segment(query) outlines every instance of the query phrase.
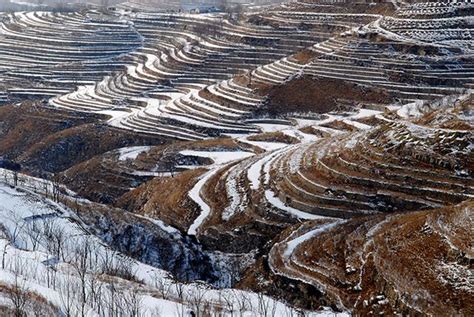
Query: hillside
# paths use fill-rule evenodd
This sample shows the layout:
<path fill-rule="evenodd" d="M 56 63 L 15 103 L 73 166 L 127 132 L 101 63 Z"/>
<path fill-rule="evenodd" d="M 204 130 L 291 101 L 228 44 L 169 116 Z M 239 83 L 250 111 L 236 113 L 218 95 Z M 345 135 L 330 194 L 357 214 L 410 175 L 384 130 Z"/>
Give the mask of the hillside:
<path fill-rule="evenodd" d="M 22 11 L 0 12 L 0 203 L 0 316 L 352 316 L 397 315 L 420 316 L 470 316 L 474 314 L 473 256 L 474 174 L 474 5 L 468 1 L 360 1 L 302 0 L 288 3 L 217 1 L 208 6 L 156 1 L 135 1 L 57 6 L 16 4 Z"/>
<path fill-rule="evenodd" d="M 196 261 L 202 266 L 206 260 L 195 257 L 199 251 L 186 250 L 188 242 L 175 230 L 157 221 L 137 217 L 124 213 L 107 218 L 112 227 L 117 226 L 117 234 L 128 234 L 128 237 L 113 237 L 109 232 L 100 232 L 100 225 L 92 223 L 94 216 L 90 207 L 97 209 L 105 208 L 88 204 L 72 209 L 27 190 L 18 190 L 2 185 L 0 189 L 2 230 L 0 242 L 3 252 L 0 282 L 1 313 L 35 310 L 36 316 L 60 315 L 64 312 L 74 315 L 82 314 L 91 315 L 104 314 L 114 316 L 124 314 L 130 316 L 184 316 L 193 311 L 198 314 L 209 313 L 217 314 L 231 311 L 238 305 L 240 312 L 262 314 L 262 306 L 279 314 L 289 313 L 296 314 L 292 309 L 270 298 L 247 292 L 228 289 L 217 290 L 199 282 L 185 284 L 171 277 L 161 252 L 178 268 Z M 140 262 L 126 254 L 137 255 L 137 250 L 131 250 L 130 240 L 145 244 L 149 249 Z M 121 251 L 108 247 L 111 238 L 123 240 L 123 247 Z M 135 227 L 135 233 L 123 229 L 125 221 Z M 22 180 L 31 188 L 37 181 L 27 177 Z M 165 249 L 165 243 L 169 243 L 169 249 Z M 164 265 L 167 271 L 160 269 Z"/>
<path fill-rule="evenodd" d="M 329 302 L 341 308 L 353 307 L 353 313 L 358 315 L 399 314 L 466 315 L 471 315 L 473 305 L 472 282 L 469 277 L 472 269 L 472 241 L 471 237 L 473 201 L 450 207 L 428 211 L 352 219 L 347 221 L 310 221 L 287 229 L 269 251 L 268 263 L 260 264 L 254 269 L 250 270 L 242 283 L 246 285 L 256 283 L 259 288 L 267 289 L 272 294 L 282 293 L 281 285 L 293 292 L 292 299 L 299 302 L 310 291 L 300 288 L 296 290 L 290 288 L 285 280 L 303 280 L 313 287 L 312 305 Z M 265 286 L 267 280 L 274 286 L 270 287 Z"/>

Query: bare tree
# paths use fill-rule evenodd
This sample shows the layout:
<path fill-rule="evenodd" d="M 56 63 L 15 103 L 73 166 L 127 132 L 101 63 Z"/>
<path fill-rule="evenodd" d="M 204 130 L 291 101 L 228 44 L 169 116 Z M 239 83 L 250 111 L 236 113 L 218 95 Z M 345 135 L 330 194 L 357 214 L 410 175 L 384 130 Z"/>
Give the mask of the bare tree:
<path fill-rule="evenodd" d="M 277 302 L 273 299 L 266 296 L 260 293 L 257 294 L 258 298 L 258 310 L 259 314 L 265 317 L 272 317 L 276 316 Z"/>
<path fill-rule="evenodd" d="M 100 281 L 99 280 L 97 274 L 93 273 L 95 274 L 90 274 L 88 280 L 87 279 L 87 284 L 89 296 L 89 301 L 92 308 L 95 309 L 98 314 L 98 315 L 102 315 L 103 311 L 102 303 L 103 299 L 103 287 L 104 283 Z"/>
<path fill-rule="evenodd" d="M 154 286 L 160 293 L 163 299 L 167 300 L 171 289 L 172 284 L 167 281 L 169 280 L 165 277 L 161 276 L 161 274 L 157 272 L 153 272 L 153 280 Z"/>
<path fill-rule="evenodd" d="M 57 272 L 56 268 L 52 265 L 51 264 L 46 266 L 46 280 L 48 288 L 51 287 L 55 290 L 56 290 L 56 280 Z"/>
<path fill-rule="evenodd" d="M 52 196 L 53 201 L 59 202 L 60 201 L 62 197 L 61 186 L 57 179 L 56 175 L 53 174 L 51 181 L 53 187 L 52 190 Z"/>
<path fill-rule="evenodd" d="M 18 186 L 18 173 L 17 171 L 13 171 L 13 186 L 16 187 Z"/>
<path fill-rule="evenodd" d="M 57 315 L 57 312 L 53 311 L 54 310 L 43 303 L 34 300 L 29 302 L 26 309 L 29 313 L 29 316 L 36 317 L 48 317 L 54 315 L 52 314 Z"/>
<path fill-rule="evenodd" d="M 74 309 L 74 301 L 76 297 L 77 292 L 75 286 L 75 282 L 69 273 L 65 278 L 60 281 L 59 286 L 59 295 L 63 312 L 68 317 L 72 317 Z"/>
<path fill-rule="evenodd" d="M 9 245 L 8 243 L 5 243 L 3 247 L 2 254 L 2 269 L 5 269 L 6 261 L 7 249 Z"/>
<path fill-rule="evenodd" d="M 176 316 L 179 317 L 186 317 L 186 309 L 184 305 L 184 303 L 177 302 L 175 303 L 176 309 Z"/>
<path fill-rule="evenodd" d="M 30 239 L 31 247 L 32 251 L 36 251 L 41 241 L 42 235 L 42 230 L 37 221 L 34 219 L 35 215 L 34 214 L 30 221 L 26 222 L 26 231 Z"/>
<path fill-rule="evenodd" d="M 118 312 L 120 312 L 120 305 L 117 304 L 118 291 L 115 284 L 114 280 L 111 280 L 108 284 L 105 303 L 106 303 L 107 313 L 108 316 L 117 316 Z"/>
<path fill-rule="evenodd" d="M 75 260 L 71 263 L 75 271 L 77 277 L 79 281 L 80 295 L 80 308 L 81 316 L 85 317 L 86 313 L 86 305 L 88 300 L 87 295 L 87 280 L 89 269 L 89 258 L 91 251 L 92 246 L 91 245 L 90 236 L 85 236 L 79 243 L 76 247 L 74 254 L 75 254 Z"/>
<path fill-rule="evenodd" d="M 64 242 L 66 238 L 66 235 L 64 229 L 56 220 L 52 219 L 45 219 L 43 223 L 43 235 L 46 240 L 46 248 L 49 253 L 55 256 L 59 261 L 63 255 L 63 261 L 65 252 Z"/>
<path fill-rule="evenodd" d="M 192 310 L 193 308 L 194 316 L 197 317 L 201 317 L 204 315 L 205 311 L 204 303 L 205 301 L 205 296 L 207 292 L 204 285 L 198 283 L 195 287 L 189 289 L 188 292 L 188 302 L 190 303 Z"/>
<path fill-rule="evenodd" d="M 234 295 L 233 293 L 226 290 L 220 293 L 222 293 L 223 304 L 224 304 L 227 311 L 230 315 L 232 317 L 234 316 L 234 306 L 235 304 Z"/>
<path fill-rule="evenodd" d="M 14 275 L 14 280 L 12 286 L 6 289 L 6 294 L 8 298 L 11 302 L 13 307 L 14 317 L 26 317 L 26 311 L 25 309 L 30 299 L 30 295 L 25 280 L 20 276 L 25 269 L 24 264 L 20 257 L 15 256 L 13 267 L 11 271 Z"/>
<path fill-rule="evenodd" d="M 124 293 L 123 297 L 125 315 L 127 316 L 134 317 L 141 317 L 143 314 L 143 297 L 140 293 L 138 287 L 135 287 L 130 290 Z"/>
<path fill-rule="evenodd" d="M 11 220 L 12 220 L 14 224 L 14 229 L 9 232 L 10 236 L 9 239 L 13 245 L 21 247 L 19 244 L 20 243 L 19 238 L 20 235 L 25 225 L 25 223 L 21 217 L 13 211 L 11 211 L 9 216 Z"/>
<path fill-rule="evenodd" d="M 240 291 L 236 290 L 233 290 L 234 295 L 233 297 L 238 310 L 240 315 L 242 316 L 246 311 L 250 311 L 252 307 L 250 296 L 245 292 Z"/>
<path fill-rule="evenodd" d="M 178 300 L 177 303 L 177 315 L 181 317 L 181 316 L 184 317 L 186 312 L 186 310 L 184 304 L 184 292 L 185 288 L 183 283 L 179 282 L 178 280 L 174 280 L 173 282 L 175 287 L 176 296 Z"/>
<path fill-rule="evenodd" d="M 114 260 L 116 255 L 116 251 L 114 250 L 109 249 L 105 249 L 104 252 L 101 252 L 100 263 L 100 269 L 101 273 L 106 274 L 109 272 L 113 272 L 112 271 L 114 267 Z"/>

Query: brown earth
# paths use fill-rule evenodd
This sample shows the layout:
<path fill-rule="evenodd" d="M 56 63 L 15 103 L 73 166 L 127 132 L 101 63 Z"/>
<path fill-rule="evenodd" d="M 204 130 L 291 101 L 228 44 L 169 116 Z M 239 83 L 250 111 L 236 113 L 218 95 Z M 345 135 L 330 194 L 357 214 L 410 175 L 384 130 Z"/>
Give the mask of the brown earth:
<path fill-rule="evenodd" d="M 179 173 L 173 177 L 155 178 L 122 196 L 117 202 L 117 206 L 133 213 L 137 213 L 161 220 L 185 232 L 192 223 L 199 214 L 200 210 L 198 206 L 188 197 L 188 193 L 197 181 L 199 176 L 206 171 L 203 169 L 197 169 Z"/>
<path fill-rule="evenodd" d="M 254 151 L 253 147 L 230 138 L 218 138 L 199 141 L 192 141 L 186 142 L 178 141 L 168 144 L 150 147 L 148 151 L 141 152 L 135 159 L 119 160 L 119 151 L 110 151 L 93 157 L 71 167 L 64 171 L 58 176 L 58 180 L 69 188 L 87 199 L 101 203 L 114 204 L 121 196 L 153 178 L 153 174 L 160 176 L 172 171 L 178 173 L 184 169 L 175 167 L 181 165 L 188 165 L 203 166 L 214 163 L 208 158 L 183 156 L 179 152 L 183 150 L 218 151 Z"/>
<path fill-rule="evenodd" d="M 42 105 L 29 102 L 25 102 L 18 106 L 11 105 L 0 107 L 0 155 L 11 157 L 16 157 L 34 145 L 40 143 L 43 139 L 51 134 L 76 126 L 96 122 L 98 118 L 91 115 L 84 115 L 65 112 L 58 110 L 53 111 L 42 106 Z"/>
<path fill-rule="evenodd" d="M 264 88 L 259 92 L 264 95 L 268 95 L 266 103 L 262 110 L 273 115 L 282 115 L 287 113 L 300 112 L 326 113 L 335 110 L 343 110 L 356 106 L 361 103 L 389 104 L 393 99 L 386 93 L 376 89 L 339 80 L 333 79 L 322 79 L 306 75 L 278 86 Z M 350 99 L 350 103 L 346 102 Z"/>
<path fill-rule="evenodd" d="M 375 2 L 367 3 L 359 2 L 351 3 L 350 5 L 343 3 L 342 4 L 332 3 L 332 5 L 319 5 L 315 3 L 319 1 L 305 0 L 302 3 L 312 3 L 316 5 L 318 12 L 333 13 L 354 13 L 377 14 L 391 15 L 395 12 L 395 8 L 392 3 L 379 3 Z M 297 2 L 294 10 L 301 11 L 314 12 L 314 7 L 298 6 Z"/>
<path fill-rule="evenodd" d="M 247 139 L 251 141 L 276 142 L 291 144 L 295 144 L 300 143 L 298 139 L 280 132 L 266 132 L 268 133 L 264 133 L 250 136 Z"/>
<path fill-rule="evenodd" d="M 24 170 L 35 175 L 44 176 L 51 173 L 57 173 L 98 155 L 116 148 L 135 145 L 158 145 L 169 141 L 169 139 L 138 135 L 124 130 L 119 130 L 102 122 L 107 116 L 101 116 L 67 112 L 56 109 L 50 109 L 38 104 L 28 102 L 17 106 L 8 106 L 0 107 L 0 156 L 21 164 Z"/>
<path fill-rule="evenodd" d="M 312 51 L 308 49 L 304 49 L 294 54 L 293 57 L 295 60 L 302 64 L 305 64 L 309 62 L 313 59 L 317 57 L 319 54 L 314 51 Z"/>
<path fill-rule="evenodd" d="M 293 269 L 299 270 L 303 280 L 315 279 L 325 286 L 329 293 L 323 296 L 311 287 L 312 283 L 306 283 L 288 278 L 283 268 L 276 267 L 282 274 L 275 274 L 269 267 L 267 255 L 262 256 L 246 273 L 239 286 L 265 292 L 303 308 L 314 309 L 321 305 L 336 306 L 330 299 L 335 289 L 348 309 L 355 309 L 351 312 L 358 316 L 393 315 L 471 316 L 474 312 L 474 296 L 472 280 L 469 276 L 473 268 L 473 243 L 471 235 L 474 218 L 474 200 L 469 200 L 458 205 L 434 210 L 384 216 L 356 218 L 332 228 L 301 244 L 292 252 Z M 321 224 L 308 221 L 285 230 L 272 244 L 283 241 L 292 232 L 304 226 L 308 227 L 300 235 L 312 228 L 317 228 Z M 272 262 L 277 264 L 283 262 L 272 258 Z M 360 291 L 357 286 L 361 280 Z"/>

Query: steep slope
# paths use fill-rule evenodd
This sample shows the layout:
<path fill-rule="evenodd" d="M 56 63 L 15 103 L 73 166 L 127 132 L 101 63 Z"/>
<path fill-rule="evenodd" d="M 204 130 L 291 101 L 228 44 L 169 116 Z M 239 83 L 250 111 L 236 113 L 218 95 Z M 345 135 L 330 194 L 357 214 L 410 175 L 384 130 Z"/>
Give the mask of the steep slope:
<path fill-rule="evenodd" d="M 0 312 L 5 313 L 30 316 L 33 309 L 36 316 L 90 315 L 165 316 L 212 313 L 217 314 L 253 314 L 264 315 L 268 308 L 276 314 L 296 314 L 296 311 L 270 298 L 249 292 L 226 289 L 218 290 L 202 283 L 183 283 L 169 277 L 168 272 L 158 269 L 153 261 L 162 261 L 167 256 L 178 265 L 192 265 L 193 252 L 180 250 L 181 237 L 177 231 L 159 222 L 122 214 L 98 205 L 84 204 L 80 209 L 77 203 L 72 209 L 26 190 L 14 189 L 1 183 L 0 188 L 0 246 L 3 251 L 0 273 Z M 40 180 L 21 175 L 23 188 L 33 188 Z M 154 250 L 147 250 L 149 255 L 159 251 L 161 256 L 144 257 L 136 261 L 138 249 L 146 247 Z M 155 245 L 169 239 L 172 247 L 161 249 Z M 204 264 L 203 259 L 196 258 L 200 266 Z M 156 266 L 145 265 L 142 261 L 150 263 Z M 91 227 L 93 221 L 101 222 Z M 141 236 L 147 231 L 148 238 Z M 175 252 L 180 252 L 183 257 L 177 256 Z M 211 272 L 203 266 L 203 271 Z"/>
<path fill-rule="evenodd" d="M 24 171 L 49 178 L 52 173 L 57 173 L 95 156 L 117 148 L 134 145 L 156 145 L 169 142 L 169 139 L 162 137 L 140 136 L 113 128 L 102 122 L 108 116 L 98 115 L 73 113 L 49 109 L 38 103 L 29 102 L 16 106 L 6 106 L 0 107 L 0 119 L 1 123 L 0 136 L 0 155 L 5 159 L 14 161 L 21 165 Z"/>
<path fill-rule="evenodd" d="M 269 254 L 269 265 L 273 273 L 292 279 L 297 279 L 316 286 L 333 305 L 343 308 L 353 307 L 354 313 L 362 315 L 391 314 L 460 315 L 467 316 L 473 314 L 474 295 L 472 281 L 469 276 L 472 269 L 472 240 L 469 234 L 473 225 L 474 204 L 471 200 L 455 206 L 429 211 L 357 219 L 326 225 L 300 225 L 292 229 L 289 234 L 273 246 Z"/>
<path fill-rule="evenodd" d="M 21 12 L 0 14 L 0 165 L 55 180 L 51 182 L 3 170 L 0 179 L 0 239 L 8 265 L 1 265 L 0 308 L 11 312 L 7 294 L 13 289 L 36 299 L 31 303 L 51 312 L 112 315 L 140 297 L 147 309 L 164 308 L 164 315 L 203 313 L 226 315 L 292 316 L 298 312 L 262 295 L 267 294 L 303 309 L 331 314 L 326 308 L 357 315 L 472 315 L 472 222 L 474 190 L 473 49 L 472 4 L 467 1 L 386 1 L 375 4 L 358 1 L 307 0 L 271 6 L 252 6 L 252 12 L 199 14 L 159 11 L 148 3 L 128 2 L 102 12 L 91 8 L 75 12 Z M 62 224 L 56 236 L 36 228 L 49 227 L 49 220 Z M 18 273 L 15 261 L 25 258 L 29 269 Z M 105 298 L 98 296 L 96 278 L 101 282 Z M 258 291 L 216 290 L 228 286 Z M 49 272 L 58 276 L 59 285 L 51 282 Z M 82 288 L 68 287 L 64 280 L 73 281 Z M 121 259 L 125 259 L 126 267 L 113 267 Z M 21 275 L 24 285 L 14 285 Z"/>

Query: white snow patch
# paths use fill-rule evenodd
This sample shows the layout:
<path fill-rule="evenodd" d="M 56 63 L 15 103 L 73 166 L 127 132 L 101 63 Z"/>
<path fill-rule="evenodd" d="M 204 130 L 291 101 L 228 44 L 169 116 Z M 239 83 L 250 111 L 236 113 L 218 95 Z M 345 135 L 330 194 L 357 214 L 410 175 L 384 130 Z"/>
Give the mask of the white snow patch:
<path fill-rule="evenodd" d="M 307 213 L 291 207 L 290 206 L 286 206 L 278 197 L 276 197 L 274 192 L 270 190 L 266 190 L 265 192 L 265 196 L 268 202 L 278 209 L 285 211 L 294 216 L 301 219 L 311 220 L 318 219 L 328 219 L 328 217 L 321 216 Z"/>
<path fill-rule="evenodd" d="M 323 232 L 328 230 L 342 223 L 342 221 L 336 221 L 331 223 L 322 226 L 316 229 L 310 231 L 294 239 L 287 242 L 287 246 L 284 253 L 283 254 L 286 258 L 292 255 L 294 251 L 299 245 Z"/>
<path fill-rule="evenodd" d="M 420 109 L 423 103 L 422 101 L 415 101 L 417 102 L 409 103 L 404 105 L 398 109 L 397 114 L 399 116 L 406 119 L 409 118 L 414 118 L 419 117 L 423 114 L 422 113 Z"/>
<path fill-rule="evenodd" d="M 119 154 L 119 158 L 117 158 L 121 161 L 131 160 L 135 160 L 141 153 L 144 153 L 149 151 L 151 147 L 149 146 L 135 146 L 133 147 L 127 147 L 119 149 L 118 148 Z"/>
<path fill-rule="evenodd" d="M 193 224 L 189 227 L 188 231 L 188 235 L 197 235 L 197 229 L 201 226 L 204 221 L 209 215 L 211 211 L 210 206 L 202 199 L 200 194 L 201 190 L 204 185 L 213 175 L 220 170 L 216 168 L 204 174 L 201 178 L 195 185 L 188 194 L 190 198 L 200 206 L 201 210 L 200 215 L 194 220 Z"/>

